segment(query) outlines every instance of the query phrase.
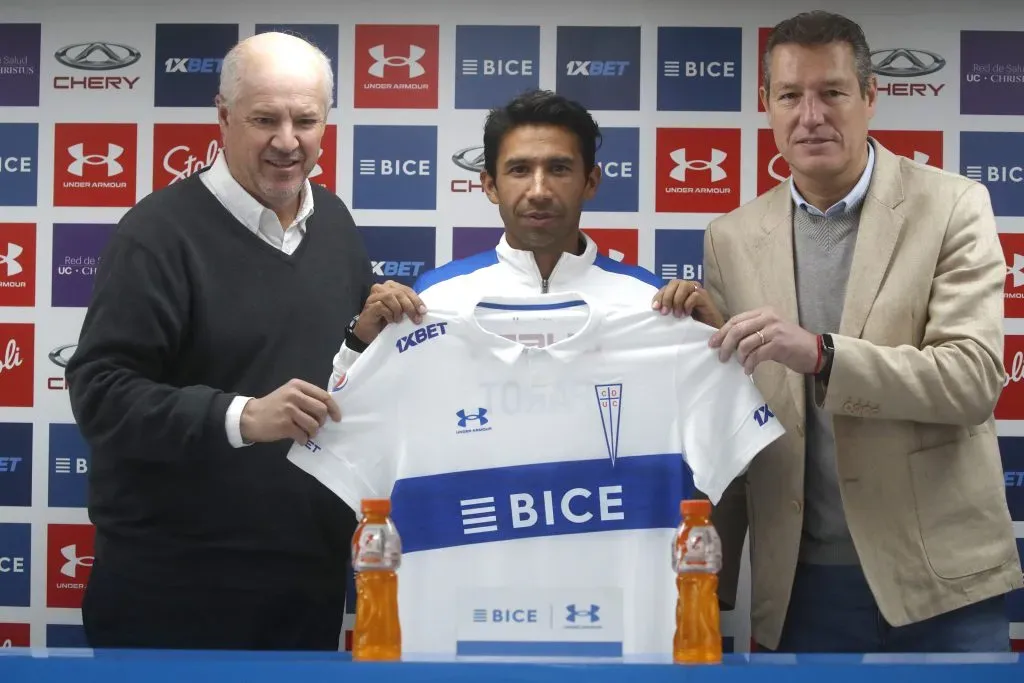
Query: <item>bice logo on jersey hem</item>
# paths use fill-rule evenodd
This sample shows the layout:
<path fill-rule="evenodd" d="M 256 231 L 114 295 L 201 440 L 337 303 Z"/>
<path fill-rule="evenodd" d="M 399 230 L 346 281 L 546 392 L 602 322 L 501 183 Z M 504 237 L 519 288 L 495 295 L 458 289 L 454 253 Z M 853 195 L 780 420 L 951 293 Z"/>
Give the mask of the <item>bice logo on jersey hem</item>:
<path fill-rule="evenodd" d="M 137 124 L 65 124 L 55 123 L 54 206 L 132 207 L 136 199 Z"/>
<path fill-rule="evenodd" d="M 82 596 L 89 578 L 94 558 L 94 540 L 95 530 L 92 525 L 58 524 L 49 524 L 47 535 L 47 607 L 80 608 Z"/>
<path fill-rule="evenodd" d="M 492 427 L 488 426 L 490 419 L 487 415 L 489 411 L 483 407 L 478 407 L 474 409 L 462 408 L 455 412 L 457 420 L 456 434 L 462 434 L 491 431 Z"/>
<path fill-rule="evenodd" d="M 355 108 L 385 108 L 436 109 L 438 105 L 438 59 L 439 27 L 435 25 L 355 25 L 355 83 L 354 104 Z"/>
<path fill-rule="evenodd" d="M 1024 318 L 1024 234 L 1014 233 L 998 233 L 1006 262 L 1007 271 L 1004 292 L 1004 315 L 1008 318 Z"/>
<path fill-rule="evenodd" d="M 655 211 L 662 212 L 723 213 L 738 207 L 740 203 L 740 165 L 741 131 L 737 129 L 661 128 L 657 130 L 657 157 L 656 170 L 658 180 Z"/>

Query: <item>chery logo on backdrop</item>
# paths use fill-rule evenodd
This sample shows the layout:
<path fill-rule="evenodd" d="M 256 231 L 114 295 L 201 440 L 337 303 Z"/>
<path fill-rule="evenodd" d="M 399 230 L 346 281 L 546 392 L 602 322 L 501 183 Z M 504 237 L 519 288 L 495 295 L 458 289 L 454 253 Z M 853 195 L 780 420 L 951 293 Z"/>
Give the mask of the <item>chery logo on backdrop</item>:
<path fill-rule="evenodd" d="M 68 124 L 56 123 L 55 128 L 54 151 L 54 205 L 70 207 L 132 207 L 136 199 L 137 124 L 98 123 L 82 124 Z"/>
<path fill-rule="evenodd" d="M 355 84 L 354 107 L 362 108 L 436 109 L 438 105 L 438 59 L 439 27 L 435 25 L 355 25 Z"/>

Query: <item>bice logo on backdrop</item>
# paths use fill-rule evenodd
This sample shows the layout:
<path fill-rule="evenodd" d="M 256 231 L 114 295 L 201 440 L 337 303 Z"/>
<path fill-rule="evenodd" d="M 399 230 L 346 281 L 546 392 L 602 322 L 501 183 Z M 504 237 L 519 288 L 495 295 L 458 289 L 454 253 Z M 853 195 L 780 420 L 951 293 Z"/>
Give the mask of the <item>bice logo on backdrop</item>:
<path fill-rule="evenodd" d="M 37 202 L 37 169 L 38 141 L 38 123 L 5 123 L 0 125 L 0 206 L 35 206 Z"/>
<path fill-rule="evenodd" d="M 505 103 L 520 92 L 537 88 L 539 83 L 539 54 L 540 28 L 536 26 L 479 26 L 461 25 L 456 27 L 455 92 L 455 108 L 460 109 L 487 109 Z"/>
<path fill-rule="evenodd" d="M 946 59 L 933 51 L 915 48 L 899 47 L 876 50 L 870 54 L 873 73 L 878 76 L 878 93 L 891 96 L 910 97 L 916 96 L 929 97 L 940 95 L 945 86 L 945 82 L 937 82 L 927 78 L 943 69 L 946 63 Z"/>
<path fill-rule="evenodd" d="M 985 184 L 989 192 L 994 211 L 997 216 L 1024 216 L 1024 132 L 970 132 L 962 131 L 960 135 L 960 153 L 961 173 L 969 178 Z"/>
<path fill-rule="evenodd" d="M 86 507 L 87 499 L 87 478 L 91 463 L 91 452 L 84 440 L 76 424 L 62 424 L 50 423 L 49 429 L 48 503 L 50 507 Z"/>
<path fill-rule="evenodd" d="M 158 123 L 154 125 L 153 182 L 153 191 L 157 190 L 184 179 L 213 164 L 222 145 L 219 126 L 215 123 L 203 124 L 162 124 Z"/>
<path fill-rule="evenodd" d="M 369 126 L 355 125 L 354 130 L 353 159 L 353 209 L 394 209 L 433 210 L 436 206 L 436 178 L 437 128 L 432 126 Z"/>
<path fill-rule="evenodd" d="M 30 605 L 31 559 L 31 524 L 0 523 L 0 606 L 26 607 Z"/>
<path fill-rule="evenodd" d="M 1004 363 L 1006 375 L 1004 386 L 994 412 L 995 419 L 1012 420 L 1024 420 L 1024 335 L 1006 335 L 1004 343 Z"/>
<path fill-rule="evenodd" d="M 67 124 L 55 123 L 54 205 L 73 207 L 131 207 L 136 199 L 137 124 Z"/>
<path fill-rule="evenodd" d="M 599 252 L 615 261 L 629 265 L 638 265 L 638 231 L 634 229 L 606 228 L 585 228 L 584 231 L 596 244 Z"/>
<path fill-rule="evenodd" d="M 703 253 L 704 229 L 657 229 L 655 233 L 655 264 L 656 274 L 665 281 L 679 279 L 703 282 Z"/>
<path fill-rule="evenodd" d="M 557 67 L 556 88 L 559 94 L 579 102 L 590 110 L 639 110 L 641 61 L 641 27 L 606 27 L 558 26 L 557 31 Z"/>
<path fill-rule="evenodd" d="M 30 224 L 0 223 L 0 306 L 12 306 L 29 307 L 35 305 L 36 247 L 36 225 Z"/>
<path fill-rule="evenodd" d="M 239 34 L 238 24 L 157 24 L 156 29 L 154 98 L 156 107 L 212 107 L 219 88 L 219 77 L 225 55 L 238 42 Z"/>
<path fill-rule="evenodd" d="M 23 623 L 0 623 L 0 648 L 30 647 L 30 625 Z"/>
<path fill-rule="evenodd" d="M 32 485 L 33 427 L 31 423 L 0 423 L 0 507 L 9 506 L 32 506 Z"/>
<path fill-rule="evenodd" d="M 53 225 L 53 264 L 51 298 L 51 305 L 55 307 L 86 307 L 90 301 L 96 274 L 100 265 L 103 253 L 116 227 L 114 224 L 58 224 Z"/>
<path fill-rule="evenodd" d="M 34 325 L 26 323 L 0 323 L 0 407 L 33 407 L 34 358 Z"/>
<path fill-rule="evenodd" d="M 601 183 L 593 199 L 583 206 L 584 211 L 610 211 L 633 212 L 638 211 L 639 165 L 639 128 L 608 128 L 602 130 L 603 141 L 596 154 L 596 162 L 602 171 Z"/>
<path fill-rule="evenodd" d="M 355 25 L 355 82 L 354 107 L 362 108 L 436 109 L 438 105 L 438 59 L 439 27 L 435 25 Z"/>
<path fill-rule="evenodd" d="M 656 133 L 657 145 L 656 173 L 657 177 L 656 212 L 722 213 L 737 208 L 740 203 L 740 162 L 741 134 L 739 129 L 681 128 L 658 128 Z"/>
<path fill-rule="evenodd" d="M 47 532 L 47 572 L 46 607 L 80 608 L 83 594 L 93 565 L 95 528 L 91 525 L 85 524 L 49 524 Z"/>
<path fill-rule="evenodd" d="M 1024 40 L 1024 31 L 960 31 L 961 51 L 961 114 L 1000 115 L 1024 115 Z"/>
<path fill-rule="evenodd" d="M 373 226 L 359 228 L 367 249 L 376 283 L 392 280 L 411 286 L 421 274 L 434 268 L 435 260 L 435 227 L 392 227 Z"/>
<path fill-rule="evenodd" d="M 1006 262 L 1007 270 L 1004 292 L 1004 315 L 1008 318 L 1024 318 L 1024 234 L 1016 233 L 998 233 Z"/>
<path fill-rule="evenodd" d="M 741 70 L 742 28 L 685 27 L 658 27 L 658 56 L 657 109 L 675 111 L 741 111 Z"/>

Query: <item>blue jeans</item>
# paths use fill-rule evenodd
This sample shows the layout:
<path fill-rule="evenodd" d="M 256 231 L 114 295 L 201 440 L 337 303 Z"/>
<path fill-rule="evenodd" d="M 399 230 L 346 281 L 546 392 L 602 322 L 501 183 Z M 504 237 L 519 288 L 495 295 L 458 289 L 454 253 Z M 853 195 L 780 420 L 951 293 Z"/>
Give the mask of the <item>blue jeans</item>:
<path fill-rule="evenodd" d="M 787 616 L 777 651 L 789 653 L 934 653 L 957 652 L 1006 652 L 1010 650 L 1009 625 L 1004 596 L 998 596 L 916 623 L 900 627 L 890 626 L 882 616 L 859 566 L 831 566 L 798 564 Z"/>

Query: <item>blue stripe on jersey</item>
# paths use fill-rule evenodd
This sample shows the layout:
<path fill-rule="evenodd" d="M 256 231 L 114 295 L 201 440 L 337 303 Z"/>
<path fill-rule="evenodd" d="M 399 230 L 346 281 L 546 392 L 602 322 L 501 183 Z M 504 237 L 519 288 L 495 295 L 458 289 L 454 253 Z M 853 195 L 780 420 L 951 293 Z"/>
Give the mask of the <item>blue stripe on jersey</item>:
<path fill-rule="evenodd" d="M 679 501 L 694 494 L 692 479 L 680 453 L 621 457 L 614 462 L 606 458 L 481 469 L 402 479 L 395 484 L 392 494 L 392 516 L 400 532 L 404 553 L 516 539 L 633 529 L 675 528 L 679 521 Z"/>
<path fill-rule="evenodd" d="M 657 289 L 661 289 L 665 282 L 649 271 L 641 267 L 620 263 L 602 254 L 598 254 L 595 260 L 594 266 L 611 273 L 628 276 L 649 284 Z"/>
<path fill-rule="evenodd" d="M 441 282 L 457 277 L 470 274 L 478 270 L 497 264 L 498 260 L 497 251 L 493 249 L 461 259 L 453 261 L 419 276 L 413 286 L 414 292 L 421 293 L 430 287 Z"/>
<path fill-rule="evenodd" d="M 550 310 L 570 308 L 580 306 L 587 306 L 586 302 L 581 299 L 553 304 L 509 304 L 487 303 L 482 302 L 477 304 L 478 307 L 483 308 L 502 310 Z"/>

